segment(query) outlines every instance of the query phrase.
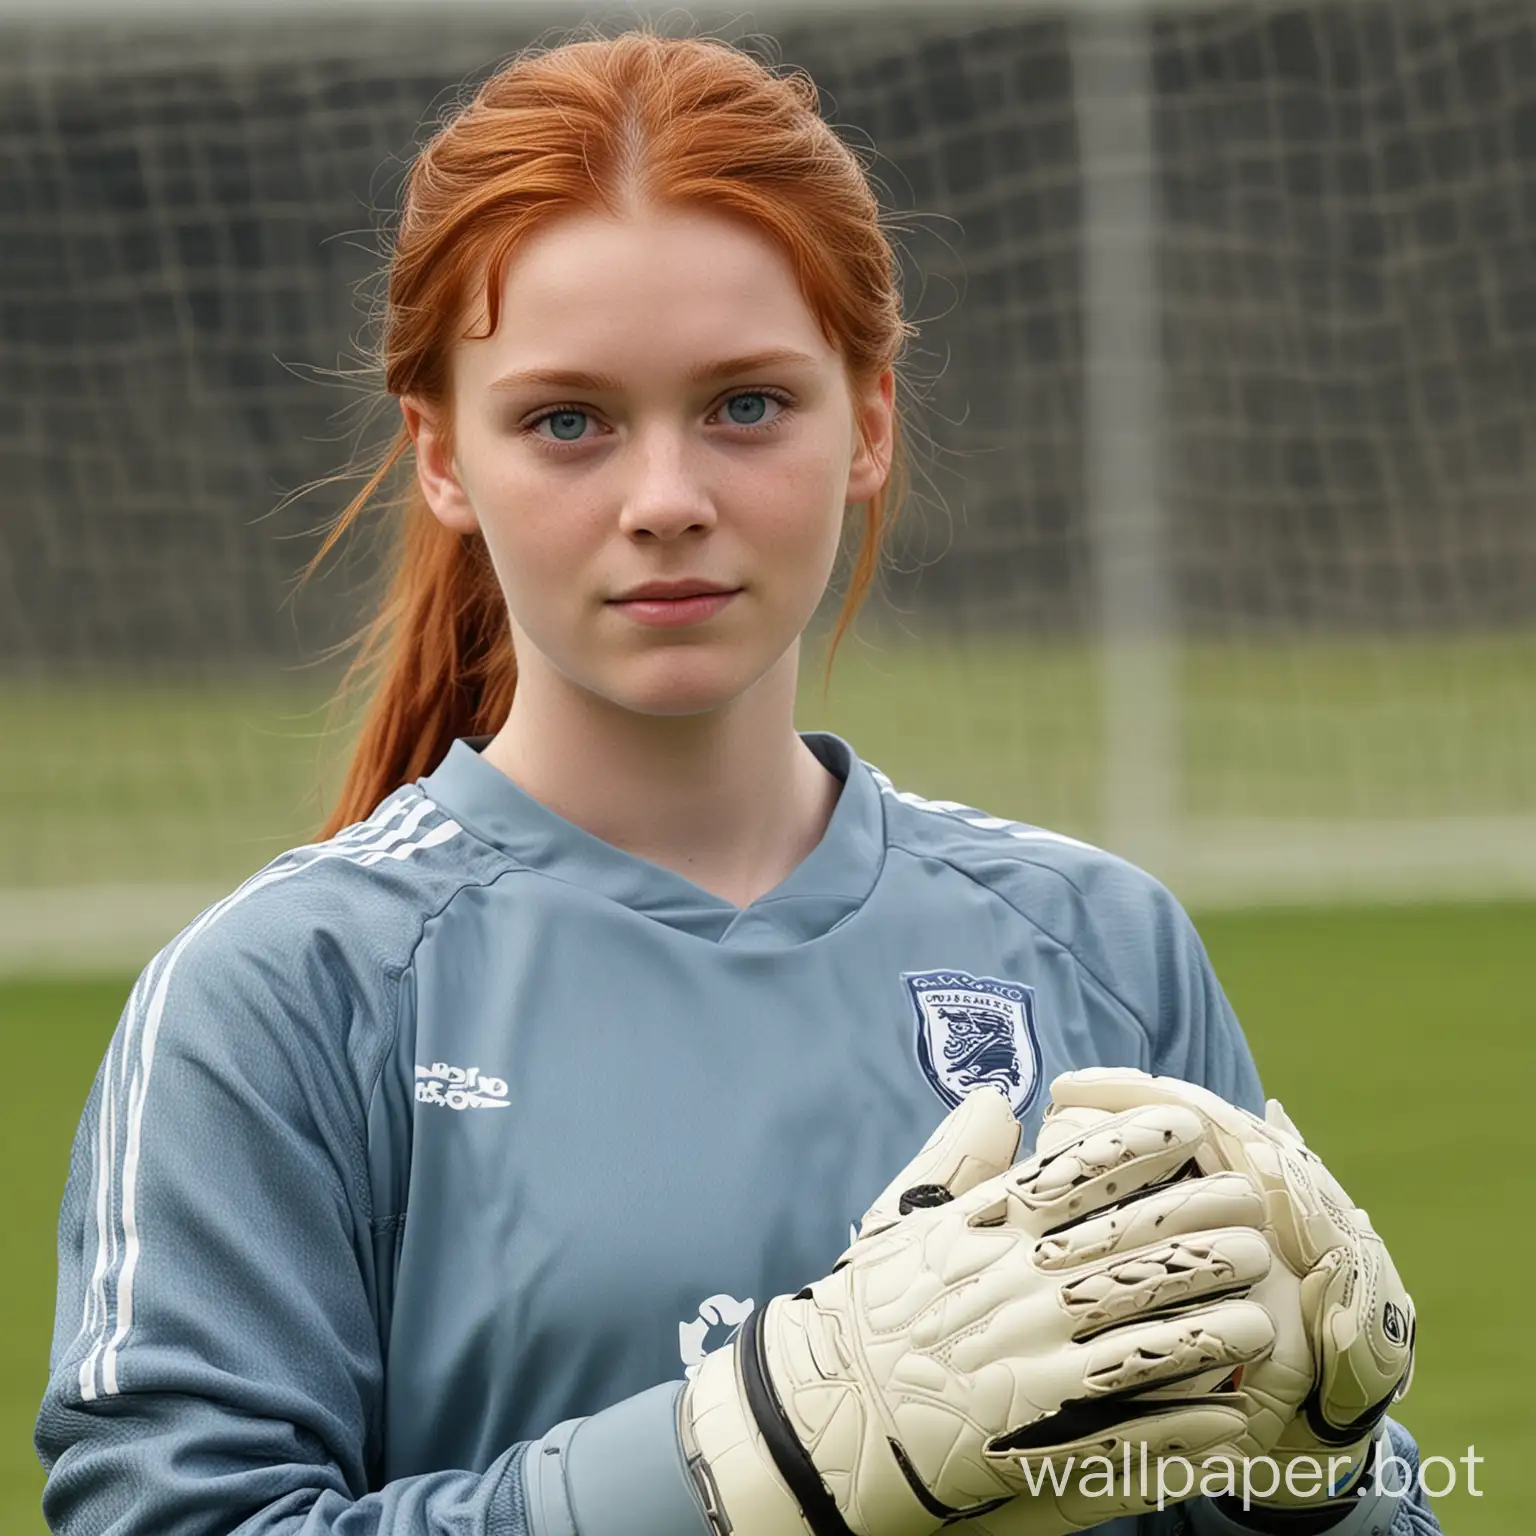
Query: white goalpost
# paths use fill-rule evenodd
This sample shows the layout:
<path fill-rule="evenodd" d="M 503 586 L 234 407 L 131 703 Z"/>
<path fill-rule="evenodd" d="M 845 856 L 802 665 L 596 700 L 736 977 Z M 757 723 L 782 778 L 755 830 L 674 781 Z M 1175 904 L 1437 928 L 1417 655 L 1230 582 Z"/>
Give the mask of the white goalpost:
<path fill-rule="evenodd" d="M 1185 801 L 1177 528 L 1168 514 L 1167 427 L 1161 412 L 1171 382 L 1164 372 L 1159 250 L 1161 223 L 1154 84 L 1156 19 L 1200 7 L 1110 2 L 1072 8 L 1072 66 L 1082 194 L 1082 261 L 1084 513 L 1092 581 L 1092 622 L 1102 673 L 1103 784 L 1100 823 L 1105 844 L 1154 870 L 1199 901 L 1237 903 L 1347 897 L 1442 898 L 1536 891 L 1536 801 L 1511 814 L 1416 817 L 1210 817 Z M 1510 6 L 1460 6 L 1467 23 L 1519 24 Z M 1437 8 L 1420 4 L 1402 9 L 1403 26 L 1432 24 Z M 1524 171 L 1536 191 L 1536 140 L 1532 137 Z M 1528 554 L 1532 542 L 1517 531 L 1511 512 L 1511 542 Z M 1373 8 L 1343 6 L 1338 11 L 1369 15 Z"/>
<path fill-rule="evenodd" d="M 1145 14 L 1123 6 L 1111 11 L 1091 8 L 1075 14 L 1072 53 L 1083 198 L 1083 358 L 1085 506 L 1094 618 L 1103 671 L 1104 786 L 1102 819 L 1106 844 L 1152 869 L 1167 872 L 1178 854 L 1180 697 L 1177 673 L 1177 603 L 1171 566 L 1159 408 L 1162 395 L 1156 268 L 1157 196 L 1147 147 L 1153 140 L 1149 38 Z"/>

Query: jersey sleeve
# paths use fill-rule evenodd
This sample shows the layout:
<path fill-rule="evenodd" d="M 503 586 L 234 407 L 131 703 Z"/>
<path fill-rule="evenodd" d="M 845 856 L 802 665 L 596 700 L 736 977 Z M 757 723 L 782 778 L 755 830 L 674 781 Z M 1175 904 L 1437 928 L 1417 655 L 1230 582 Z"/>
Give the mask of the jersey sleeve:
<path fill-rule="evenodd" d="M 1151 893 L 1154 945 L 1158 958 L 1157 1023 L 1152 1042 L 1152 1072 L 1203 1085 L 1229 1102 L 1263 1116 L 1265 1099 L 1250 1047 L 1192 920 L 1172 894 L 1158 884 Z"/>
<path fill-rule="evenodd" d="M 140 976 L 101 1065 L 78 1130 L 60 1219 L 58 1309 L 48 1383 L 34 1438 L 47 1472 L 44 1515 L 59 1536 L 227 1536 L 544 1536 L 572 1503 L 549 1498 L 549 1480 L 524 1482 L 528 1443 L 512 1444 L 483 1469 L 434 1471 L 381 1483 L 384 1363 L 380 1320 L 389 1279 L 374 1228 L 366 1162 L 368 1099 L 392 1033 L 398 983 L 371 955 L 349 958 L 335 945 L 265 930 L 259 902 L 213 931 L 188 930 Z M 646 1525 L 605 1526 L 607 1504 L 586 1489 L 624 1475 L 637 1508 L 660 1501 L 665 1536 L 706 1530 L 684 1482 L 682 1455 L 663 1392 L 636 1411 L 624 1403 L 563 1430 L 560 1445 L 572 1451 L 572 1484 L 596 1512 L 579 1536 L 646 1536 Z M 624 1461 L 603 1465 L 579 1453 L 611 1444 L 615 1424 L 628 1444 Z"/>

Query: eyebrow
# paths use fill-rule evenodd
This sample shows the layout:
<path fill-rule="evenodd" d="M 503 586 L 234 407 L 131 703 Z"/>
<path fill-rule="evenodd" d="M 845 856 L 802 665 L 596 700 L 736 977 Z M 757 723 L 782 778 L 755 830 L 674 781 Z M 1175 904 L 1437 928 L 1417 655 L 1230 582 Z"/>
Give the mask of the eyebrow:
<path fill-rule="evenodd" d="M 581 370 L 536 368 L 511 372 L 500 377 L 487 387 L 492 391 L 505 391 L 532 385 L 583 390 L 617 392 L 623 386 L 611 375 Z M 781 346 L 695 366 L 686 374 L 689 382 L 700 383 L 735 374 L 748 374 L 766 367 L 789 364 L 814 364 L 816 359 L 805 353 Z"/>

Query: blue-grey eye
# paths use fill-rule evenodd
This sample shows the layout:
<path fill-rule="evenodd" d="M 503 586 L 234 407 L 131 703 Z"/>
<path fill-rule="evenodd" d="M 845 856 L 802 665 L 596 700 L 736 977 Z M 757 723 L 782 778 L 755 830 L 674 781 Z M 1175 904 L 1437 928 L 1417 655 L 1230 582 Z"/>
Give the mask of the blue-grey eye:
<path fill-rule="evenodd" d="M 728 404 L 728 409 L 737 425 L 756 425 L 761 419 L 767 396 L 756 393 L 744 393 L 732 397 Z M 735 409 L 744 402 L 754 402 L 757 406 L 757 412 L 745 419 Z"/>
<path fill-rule="evenodd" d="M 562 410 L 550 414 L 545 420 L 549 424 L 554 435 L 560 441 L 578 441 L 587 418 L 585 412 L 574 410 Z M 570 436 L 565 436 L 560 429 L 561 422 L 569 426 L 573 425 L 573 430 Z"/>

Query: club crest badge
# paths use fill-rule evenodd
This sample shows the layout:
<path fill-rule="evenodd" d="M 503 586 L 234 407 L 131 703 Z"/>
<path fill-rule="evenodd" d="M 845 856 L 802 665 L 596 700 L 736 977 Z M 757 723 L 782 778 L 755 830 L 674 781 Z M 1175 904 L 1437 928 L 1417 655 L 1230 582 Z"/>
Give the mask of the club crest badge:
<path fill-rule="evenodd" d="M 1007 1093 L 1017 1116 L 1023 1113 L 1035 1094 L 1042 1069 L 1034 1012 L 1035 989 L 1023 984 L 956 971 L 942 970 L 903 974 L 917 1013 L 917 1054 L 923 1070 L 941 1098 L 952 1108 L 967 1094 L 983 1084 L 995 1084 Z"/>

